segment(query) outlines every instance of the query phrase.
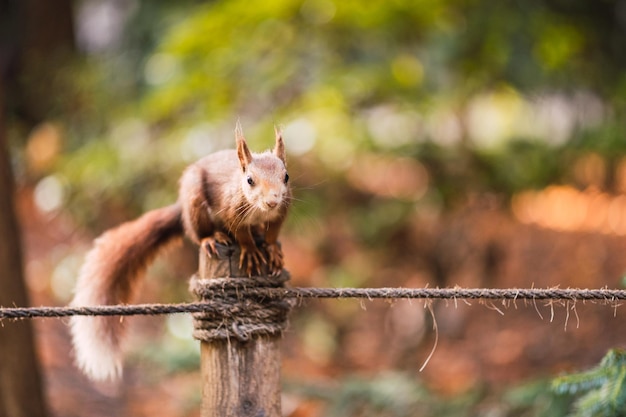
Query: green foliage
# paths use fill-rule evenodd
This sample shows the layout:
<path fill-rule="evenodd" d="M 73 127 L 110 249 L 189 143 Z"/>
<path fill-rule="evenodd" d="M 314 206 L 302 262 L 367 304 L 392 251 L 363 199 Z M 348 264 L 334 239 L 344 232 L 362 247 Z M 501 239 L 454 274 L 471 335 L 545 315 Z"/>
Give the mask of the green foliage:
<path fill-rule="evenodd" d="M 369 378 L 352 376 L 338 381 L 332 387 L 288 383 L 284 390 L 288 393 L 295 393 L 306 398 L 321 400 L 326 406 L 324 415 L 332 416 L 361 416 L 410 417 L 414 416 L 429 417 L 468 417 L 490 415 L 505 417 L 565 417 L 571 402 L 566 397 L 556 395 L 548 389 L 549 385 L 546 381 L 540 380 L 501 390 L 478 386 L 467 392 L 451 397 L 442 396 L 432 391 L 418 379 L 404 373 L 396 372 L 382 373 L 374 378 Z"/>
<path fill-rule="evenodd" d="M 626 351 L 621 349 L 612 349 L 606 355 L 598 366 L 588 371 L 560 377 L 553 381 L 552 386 L 557 393 L 573 395 L 579 397 L 574 404 L 574 410 L 570 416 L 575 417 L 621 417 L 626 415 Z"/>
<path fill-rule="evenodd" d="M 522 417 L 565 417 L 571 405 L 571 399 L 565 396 L 557 395 L 549 389 L 549 382 L 544 380 L 539 380 L 513 387 L 504 392 L 500 401 L 509 410 L 506 415 Z"/>
<path fill-rule="evenodd" d="M 416 415 L 431 415 L 427 413 L 433 404 L 433 397 L 422 384 L 402 373 L 386 373 L 372 379 L 357 377 L 349 377 L 338 382 L 337 386 L 332 387 L 311 385 L 287 384 L 286 392 L 295 392 L 305 397 L 321 400 L 328 405 L 324 414 L 330 417 L 341 416 L 372 416 L 405 417 Z"/>
<path fill-rule="evenodd" d="M 609 160 L 620 156 L 626 153 L 626 143 L 623 136 L 623 126 L 621 122 L 614 121 L 610 121 L 599 128 L 592 131 L 586 132 L 572 139 L 569 145 L 570 148 L 579 152 L 596 152 Z"/>
<path fill-rule="evenodd" d="M 497 152 L 477 152 L 476 157 L 484 175 L 484 183 L 488 185 L 489 189 L 500 191 L 507 194 L 530 188 L 538 188 L 558 181 L 563 174 L 558 158 L 553 158 L 554 149 L 542 141 L 516 140 L 507 143 L 503 149 Z"/>
<path fill-rule="evenodd" d="M 415 204 L 434 207 L 433 212 L 450 207 L 472 192 L 494 191 L 507 197 L 518 191 L 567 179 L 573 156 L 590 151 L 614 159 L 626 151 L 621 140 L 624 80 L 619 69 L 626 66 L 612 50 L 619 40 L 610 4 L 585 5 L 583 1 L 561 4 L 447 0 L 399 1 L 270 0 L 253 6 L 244 0 L 203 2 L 140 2 L 127 24 L 118 50 L 90 57 L 80 64 L 66 68 L 58 77 L 59 107 L 51 114 L 66 131 L 60 157 L 52 167 L 64 186 L 66 208 L 82 223 L 100 229 L 174 199 L 177 179 L 185 165 L 211 151 L 232 146 L 234 120 L 239 117 L 254 150 L 271 146 L 273 123 L 283 124 L 292 169 L 307 187 L 325 180 L 330 183 L 303 192 L 301 199 L 315 202 L 302 210 L 305 216 L 347 215 L 356 236 L 368 244 L 387 242 L 412 214 Z M 363 155 L 383 155 L 393 158 L 414 158 L 426 169 L 427 189 L 417 197 L 399 202 L 371 191 L 364 191 L 344 179 L 351 168 L 365 165 Z M 591 96 L 599 110 L 591 122 L 585 121 L 585 104 Z M 556 106 L 540 106 L 543 95 L 556 98 Z M 574 106 L 566 106 L 576 94 L 587 98 Z"/>

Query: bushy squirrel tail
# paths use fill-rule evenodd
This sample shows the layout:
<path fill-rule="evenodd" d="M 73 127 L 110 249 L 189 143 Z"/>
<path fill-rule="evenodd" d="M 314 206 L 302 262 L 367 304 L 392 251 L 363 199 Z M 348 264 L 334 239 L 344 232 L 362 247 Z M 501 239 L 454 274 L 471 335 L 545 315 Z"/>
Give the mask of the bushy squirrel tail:
<path fill-rule="evenodd" d="M 105 233 L 95 240 L 94 246 L 87 255 L 79 274 L 72 306 L 79 307 L 128 303 L 132 299 L 134 289 L 150 263 L 163 248 L 183 235 L 183 228 L 181 218 L 181 207 L 178 203 L 148 212 L 135 220 L 127 222 Z M 122 372 L 121 341 L 125 326 L 118 316 L 101 316 L 95 317 L 73 316 L 70 323 L 76 361 L 79 367 L 91 378 L 95 380 L 115 379 L 120 377 Z"/>

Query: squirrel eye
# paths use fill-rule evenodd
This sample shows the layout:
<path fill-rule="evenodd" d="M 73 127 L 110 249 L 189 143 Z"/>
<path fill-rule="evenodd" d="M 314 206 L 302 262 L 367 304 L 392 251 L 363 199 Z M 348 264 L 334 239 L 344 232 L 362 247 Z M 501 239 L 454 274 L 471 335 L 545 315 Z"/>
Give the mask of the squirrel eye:
<path fill-rule="evenodd" d="M 287 183 L 289 179 L 289 176 L 286 172 L 284 180 L 285 185 Z"/>
<path fill-rule="evenodd" d="M 247 178 L 247 182 L 250 186 L 254 186 L 255 184 L 254 179 L 253 181 L 252 177 L 248 176 Z"/>

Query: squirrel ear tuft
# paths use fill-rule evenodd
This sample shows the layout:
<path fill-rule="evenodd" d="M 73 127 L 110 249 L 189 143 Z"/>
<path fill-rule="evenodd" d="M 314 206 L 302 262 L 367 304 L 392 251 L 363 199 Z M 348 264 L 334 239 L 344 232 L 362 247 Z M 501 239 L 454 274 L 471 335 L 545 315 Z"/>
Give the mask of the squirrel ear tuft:
<path fill-rule="evenodd" d="M 275 156 L 277 156 L 286 166 L 286 155 L 284 143 L 282 135 L 282 129 L 278 126 L 274 126 L 275 134 L 275 146 L 273 152 Z"/>
<path fill-rule="evenodd" d="M 235 135 L 237 150 L 237 154 L 242 168 L 245 169 L 246 166 L 252 162 L 252 155 L 247 145 L 245 138 L 243 134 L 242 128 L 239 120 L 237 120 L 235 131 Z"/>

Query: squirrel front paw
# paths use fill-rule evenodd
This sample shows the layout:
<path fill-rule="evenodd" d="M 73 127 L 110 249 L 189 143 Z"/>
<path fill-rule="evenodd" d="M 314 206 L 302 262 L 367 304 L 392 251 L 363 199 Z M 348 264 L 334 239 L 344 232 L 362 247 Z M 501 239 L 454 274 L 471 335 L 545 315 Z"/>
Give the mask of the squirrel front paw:
<path fill-rule="evenodd" d="M 239 263 L 239 268 L 244 271 L 245 271 L 248 276 L 258 275 L 262 275 L 262 265 L 266 264 L 267 262 L 261 251 L 255 246 L 249 247 L 245 246 L 241 246 L 241 251 Z"/>
<path fill-rule="evenodd" d="M 201 240 L 201 244 L 202 248 L 206 251 L 209 257 L 215 256 L 220 257 L 216 247 L 217 243 L 225 245 L 228 245 L 232 242 L 228 235 L 222 232 L 216 231 L 212 236 L 206 237 Z"/>
<path fill-rule="evenodd" d="M 268 268 L 270 275 L 275 276 L 279 275 L 282 271 L 284 264 L 282 249 L 278 243 L 273 243 L 265 245 L 265 250 L 267 254 L 267 262 Z"/>

